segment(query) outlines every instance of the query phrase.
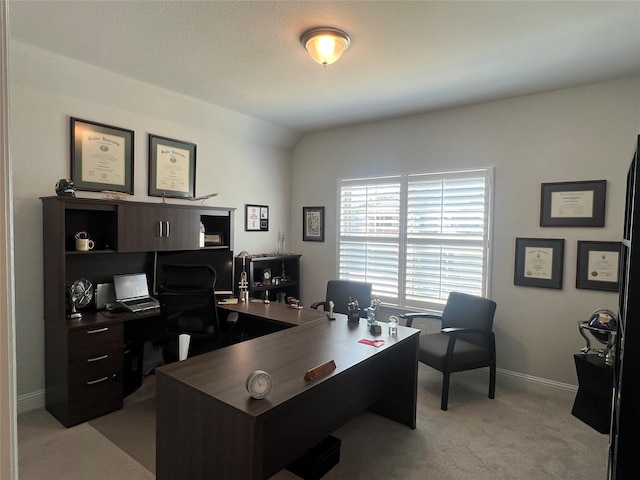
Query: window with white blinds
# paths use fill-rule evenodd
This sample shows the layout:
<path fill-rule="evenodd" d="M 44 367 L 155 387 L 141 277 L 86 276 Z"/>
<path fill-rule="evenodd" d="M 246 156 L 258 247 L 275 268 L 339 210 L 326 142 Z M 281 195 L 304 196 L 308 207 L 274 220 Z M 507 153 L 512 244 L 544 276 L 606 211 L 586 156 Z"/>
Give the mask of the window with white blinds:
<path fill-rule="evenodd" d="M 446 302 L 449 292 L 456 291 L 483 296 L 488 296 L 488 277 L 492 183 L 492 169 L 484 169 L 433 174 L 408 175 L 340 181 L 339 274 L 341 279 L 371 282 L 374 292 L 384 303 L 400 307 L 425 309 L 439 308 Z"/>

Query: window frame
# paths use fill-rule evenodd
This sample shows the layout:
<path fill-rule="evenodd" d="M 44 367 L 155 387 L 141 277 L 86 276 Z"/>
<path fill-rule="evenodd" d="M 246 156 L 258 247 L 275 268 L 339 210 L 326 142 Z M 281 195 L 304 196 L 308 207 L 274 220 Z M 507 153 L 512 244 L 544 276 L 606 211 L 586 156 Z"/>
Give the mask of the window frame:
<path fill-rule="evenodd" d="M 336 213 L 337 223 L 336 233 L 337 241 L 336 269 L 339 278 L 344 279 L 341 267 L 341 253 L 343 241 L 349 237 L 342 235 L 342 200 L 344 186 L 357 184 L 370 185 L 387 181 L 400 183 L 399 216 L 399 238 L 395 242 L 383 237 L 366 236 L 357 238 L 363 243 L 370 242 L 388 243 L 399 246 L 398 259 L 397 302 L 390 301 L 380 294 L 383 306 L 402 311 L 442 311 L 447 299 L 434 299 L 418 303 L 407 301 L 406 296 L 406 281 L 399 281 L 406 278 L 407 260 L 407 247 L 413 243 L 407 238 L 408 228 L 408 186 L 411 181 L 422 177 L 435 180 L 440 179 L 453 180 L 458 179 L 483 177 L 485 181 L 483 238 L 480 242 L 483 253 L 482 257 L 483 261 L 481 276 L 481 296 L 490 298 L 493 233 L 494 173 L 494 167 L 483 167 L 470 169 L 420 173 L 416 174 L 397 174 L 374 177 L 358 178 L 338 178 Z M 423 241 L 413 241 L 414 245 Z M 376 289 L 374 281 L 374 293 Z"/>

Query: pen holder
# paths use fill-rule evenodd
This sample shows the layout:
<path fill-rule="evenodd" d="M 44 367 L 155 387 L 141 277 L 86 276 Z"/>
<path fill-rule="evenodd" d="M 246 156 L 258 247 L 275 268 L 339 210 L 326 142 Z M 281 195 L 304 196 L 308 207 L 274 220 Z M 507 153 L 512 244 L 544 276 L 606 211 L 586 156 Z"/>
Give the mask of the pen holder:
<path fill-rule="evenodd" d="M 359 322 L 360 318 L 360 310 L 358 309 L 354 310 L 350 310 L 348 314 L 348 321 L 351 322 Z"/>

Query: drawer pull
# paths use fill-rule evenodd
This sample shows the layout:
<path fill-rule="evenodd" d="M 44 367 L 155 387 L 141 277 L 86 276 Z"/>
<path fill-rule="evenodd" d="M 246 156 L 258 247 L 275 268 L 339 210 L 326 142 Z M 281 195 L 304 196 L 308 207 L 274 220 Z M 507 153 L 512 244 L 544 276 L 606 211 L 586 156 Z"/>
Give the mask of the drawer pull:
<path fill-rule="evenodd" d="M 103 328 L 101 328 L 93 330 L 87 330 L 87 332 L 86 332 L 88 335 L 93 334 L 104 332 L 109 330 L 108 326 Z"/>
<path fill-rule="evenodd" d="M 88 363 L 94 362 L 106 359 L 110 356 L 107 354 L 106 354 L 99 357 L 89 358 L 87 360 Z"/>
<path fill-rule="evenodd" d="M 107 376 L 104 377 L 96 380 L 90 381 L 86 381 L 87 385 L 92 385 L 100 383 L 105 381 L 109 379 L 109 377 Z"/>

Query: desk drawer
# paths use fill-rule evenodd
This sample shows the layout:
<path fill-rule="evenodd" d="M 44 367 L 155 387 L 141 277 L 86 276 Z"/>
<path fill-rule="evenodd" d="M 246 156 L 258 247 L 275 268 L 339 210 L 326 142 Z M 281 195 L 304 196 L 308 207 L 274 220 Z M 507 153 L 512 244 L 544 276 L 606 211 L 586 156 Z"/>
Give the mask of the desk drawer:
<path fill-rule="evenodd" d="M 113 352 L 117 349 L 122 350 L 124 343 L 123 324 L 112 324 L 107 326 L 99 326 L 69 331 L 68 336 L 69 360 L 74 360 L 91 358 L 103 355 L 106 353 Z"/>
<path fill-rule="evenodd" d="M 72 425 L 86 421 L 123 407 L 123 389 L 121 379 L 122 375 L 121 371 L 111 372 L 111 375 L 105 375 L 80 383 L 76 383 L 69 385 L 68 407 L 69 415 L 69 424 Z"/>

